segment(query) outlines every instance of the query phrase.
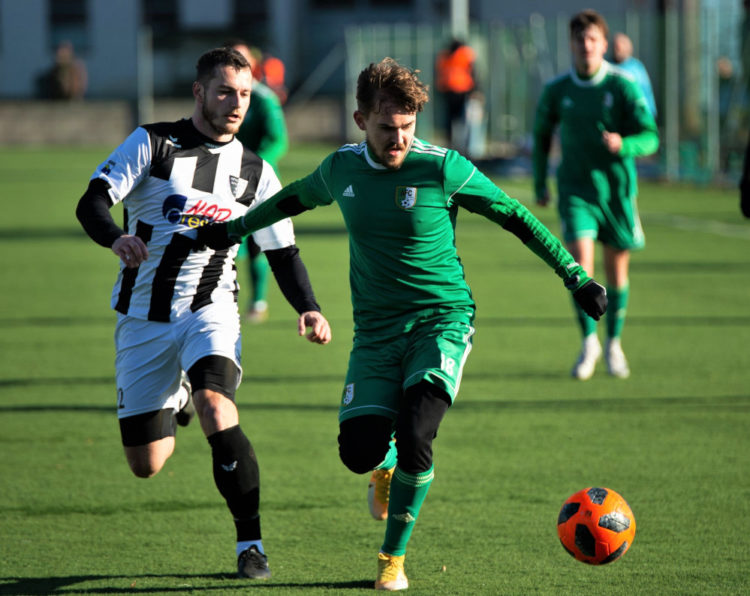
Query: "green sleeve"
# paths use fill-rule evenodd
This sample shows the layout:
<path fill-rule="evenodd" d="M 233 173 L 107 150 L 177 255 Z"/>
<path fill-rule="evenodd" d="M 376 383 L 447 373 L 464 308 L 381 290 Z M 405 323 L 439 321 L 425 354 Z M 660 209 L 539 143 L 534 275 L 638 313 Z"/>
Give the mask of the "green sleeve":
<path fill-rule="evenodd" d="M 628 106 L 625 111 L 629 116 L 622 134 L 623 140 L 620 155 L 624 157 L 638 157 L 650 155 L 656 152 L 659 146 L 658 129 L 645 97 L 640 87 L 635 81 L 623 81 L 625 100 Z"/>
<path fill-rule="evenodd" d="M 330 171 L 332 156 L 328 156 L 313 173 L 286 186 L 271 197 L 247 211 L 244 215 L 229 222 L 227 231 L 230 238 L 238 240 L 258 230 L 266 227 L 287 217 L 293 216 L 321 205 L 328 205 L 333 202 L 333 198 L 328 190 L 326 180 L 330 179 Z"/>
<path fill-rule="evenodd" d="M 535 198 L 541 198 L 546 194 L 547 186 L 547 178 L 549 154 L 554 130 L 558 120 L 554 106 L 552 93 L 548 85 L 543 91 L 537 107 L 533 131 L 533 140 L 532 161 L 533 185 Z"/>
<path fill-rule="evenodd" d="M 576 289 L 589 278 L 562 244 L 526 207 L 505 193 L 475 167 L 470 177 L 452 197 L 454 202 L 472 212 L 482 215 L 516 235 L 526 246 L 552 268 L 559 277 L 565 281 L 576 275 L 580 276 L 581 281 L 572 289 Z"/>
<path fill-rule="evenodd" d="M 269 97 L 264 102 L 262 108 L 266 134 L 261 137 L 257 151 L 258 155 L 270 163 L 275 168 L 278 164 L 279 160 L 287 153 L 289 144 L 286 124 L 282 107 L 279 101 L 274 98 Z"/>

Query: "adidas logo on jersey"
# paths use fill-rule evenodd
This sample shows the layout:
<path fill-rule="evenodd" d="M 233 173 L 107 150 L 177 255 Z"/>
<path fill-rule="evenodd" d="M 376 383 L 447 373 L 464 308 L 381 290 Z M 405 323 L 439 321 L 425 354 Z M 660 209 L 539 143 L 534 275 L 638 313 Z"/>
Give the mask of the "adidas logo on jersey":
<path fill-rule="evenodd" d="M 356 196 L 353 190 L 352 185 L 349 185 L 343 192 L 343 196 L 352 198 Z"/>

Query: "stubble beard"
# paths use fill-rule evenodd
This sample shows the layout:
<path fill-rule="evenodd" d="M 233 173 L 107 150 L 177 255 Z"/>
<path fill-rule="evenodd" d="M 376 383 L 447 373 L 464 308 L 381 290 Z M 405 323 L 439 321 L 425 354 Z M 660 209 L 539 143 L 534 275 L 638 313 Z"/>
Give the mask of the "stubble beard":
<path fill-rule="evenodd" d="M 218 136 L 221 136 L 229 134 L 233 135 L 237 133 L 241 124 L 233 125 L 229 123 L 222 123 L 220 116 L 216 113 L 209 110 L 204 103 L 201 109 L 202 115 L 204 120 Z"/>

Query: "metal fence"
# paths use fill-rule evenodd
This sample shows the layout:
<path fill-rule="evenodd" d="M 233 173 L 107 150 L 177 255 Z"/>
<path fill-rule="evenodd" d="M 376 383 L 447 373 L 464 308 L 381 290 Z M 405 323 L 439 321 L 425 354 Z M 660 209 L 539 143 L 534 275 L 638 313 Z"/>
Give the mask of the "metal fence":
<path fill-rule="evenodd" d="M 646 66 L 652 80 L 658 108 L 657 122 L 662 137 L 659 154 L 642 162 L 644 174 L 670 180 L 735 183 L 739 177 L 749 130 L 748 73 L 742 67 L 743 28 L 750 25 L 736 14 L 723 15 L 708 3 L 696 3 L 692 11 L 672 9 L 662 14 L 630 13 L 620 16 L 606 16 L 612 33 L 623 30 L 633 41 L 636 55 Z M 496 157 L 528 160 L 536 103 L 546 81 L 570 68 L 568 14 L 550 19 L 534 13 L 524 22 L 472 24 L 466 41 L 476 50 L 478 78 L 484 100 L 481 139 L 473 141 L 472 157 Z M 438 52 L 450 38 L 449 26 L 394 24 L 350 27 L 346 32 L 346 110 L 350 115 L 355 109 L 353 93 L 358 73 L 365 64 L 390 56 L 411 67 L 420 69 L 422 79 L 434 90 L 434 61 Z M 418 136 L 440 142 L 442 137 L 440 96 L 433 94 L 418 122 Z M 357 130 L 347 129 L 347 138 L 356 138 Z"/>

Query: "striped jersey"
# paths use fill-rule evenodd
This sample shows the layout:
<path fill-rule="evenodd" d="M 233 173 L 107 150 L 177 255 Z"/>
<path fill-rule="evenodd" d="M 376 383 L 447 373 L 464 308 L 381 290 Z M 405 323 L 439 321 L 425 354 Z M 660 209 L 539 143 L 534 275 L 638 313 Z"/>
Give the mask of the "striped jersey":
<path fill-rule="evenodd" d="M 167 322 L 187 312 L 193 312 L 210 303 L 227 303 L 236 308 L 237 281 L 234 260 L 238 247 L 216 251 L 195 246 L 196 229 L 205 223 L 225 221 L 239 216 L 280 190 L 280 183 L 271 166 L 235 139 L 227 143 L 218 143 L 199 133 L 188 118 L 176 122 L 150 124 L 139 127 L 97 168 L 92 177 L 104 180 L 109 186 L 109 194 L 113 204 L 123 202 L 126 233 L 139 236 L 149 249 L 149 258 L 136 269 L 126 269 L 122 263 L 112 294 L 111 307 L 122 314 L 148 320 Z M 278 249 L 293 245 L 295 241 L 291 220 L 285 219 L 255 233 L 253 237 L 262 250 Z"/>

